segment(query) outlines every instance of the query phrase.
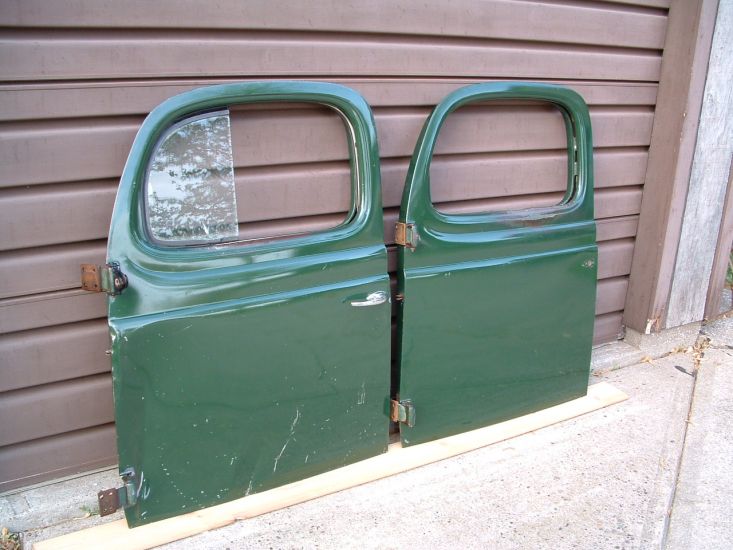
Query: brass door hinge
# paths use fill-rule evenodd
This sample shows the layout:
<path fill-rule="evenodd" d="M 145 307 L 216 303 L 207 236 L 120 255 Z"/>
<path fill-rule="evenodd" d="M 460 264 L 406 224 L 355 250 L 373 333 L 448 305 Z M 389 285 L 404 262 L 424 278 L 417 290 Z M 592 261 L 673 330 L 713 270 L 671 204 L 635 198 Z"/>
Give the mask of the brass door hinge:
<path fill-rule="evenodd" d="M 121 293 L 127 286 L 128 282 L 127 278 L 120 270 L 118 264 L 113 262 L 103 266 L 99 266 L 94 264 L 81 264 L 81 286 L 83 290 L 94 292 L 104 292 L 110 295 L 116 295 Z"/>
<path fill-rule="evenodd" d="M 414 405 L 411 400 L 407 399 L 403 400 L 390 400 L 390 417 L 392 421 L 405 424 L 409 427 L 414 427 L 416 418 L 416 413 Z"/>
<path fill-rule="evenodd" d="M 395 232 L 395 243 L 398 245 L 403 246 L 412 250 L 416 249 L 417 239 L 417 235 L 414 224 L 410 223 L 397 222 Z"/>

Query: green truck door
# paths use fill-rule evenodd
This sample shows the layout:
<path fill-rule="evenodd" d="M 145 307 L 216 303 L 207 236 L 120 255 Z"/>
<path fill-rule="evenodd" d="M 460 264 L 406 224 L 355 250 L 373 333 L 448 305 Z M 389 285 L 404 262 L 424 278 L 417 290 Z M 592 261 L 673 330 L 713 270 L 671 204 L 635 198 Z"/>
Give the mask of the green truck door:
<path fill-rule="evenodd" d="M 414 412 L 414 420 L 400 425 L 403 445 L 419 443 L 495 423 L 585 395 L 587 386 L 594 316 L 597 253 L 593 213 L 592 146 L 590 119 L 586 105 L 577 93 L 555 86 L 520 83 L 488 83 L 465 87 L 449 95 L 435 109 L 424 126 L 408 172 L 396 238 L 404 243 L 399 252 L 399 292 L 403 298 L 398 319 L 401 335 L 399 399 L 403 404 L 402 412 Z M 431 201 L 429 170 L 436 139 L 447 116 L 456 109 L 472 102 L 488 100 L 524 100 L 550 102 L 560 110 L 565 120 L 569 156 L 567 193 L 561 203 L 552 207 L 485 214 L 454 215 L 438 212 Z"/>
<path fill-rule="evenodd" d="M 588 107 L 576 93 L 556 86 L 516 83 L 479 84 L 455 91 L 437 106 L 425 124 L 410 165 L 397 230 L 399 249 L 396 363 L 390 370 L 391 301 L 383 232 L 378 152 L 373 118 L 366 102 L 353 90 L 332 84 L 299 82 L 262 82 L 221 85 L 195 90 L 167 100 L 149 115 L 136 137 L 118 191 L 109 238 L 107 266 L 87 274 L 89 288 L 108 291 L 118 451 L 124 487 L 108 493 L 123 504 L 130 527 L 213 505 L 318 474 L 387 451 L 390 416 L 399 423 L 404 446 L 482 427 L 586 394 L 594 311 L 597 254 L 593 216 L 592 145 Z M 351 208 L 344 222 L 329 229 L 274 239 L 246 241 L 239 236 L 237 197 L 228 106 L 252 102 L 311 102 L 334 108 L 344 120 L 350 150 L 352 179 Z M 429 167 L 438 134 L 447 115 L 470 102 L 492 100 L 548 101 L 562 112 L 567 133 L 569 178 L 564 199 L 556 206 L 486 214 L 452 214 L 436 211 L 430 196 Z"/>
<path fill-rule="evenodd" d="M 288 483 L 384 452 L 388 444 L 390 373 L 390 305 L 386 250 L 384 246 L 378 150 L 370 107 L 355 91 L 336 85 L 304 82 L 234 83 L 200 89 L 167 100 L 149 115 L 135 140 L 121 182 L 113 214 L 103 286 L 121 272 L 127 279 L 127 287 L 109 300 L 109 310 L 119 462 L 127 490 L 122 497 L 129 525 L 134 526 L 194 510 Z M 235 104 L 272 101 L 312 102 L 331 107 L 343 116 L 349 143 L 352 172 L 352 207 L 345 222 L 331 229 L 267 241 L 241 242 L 238 237 L 228 106 Z"/>

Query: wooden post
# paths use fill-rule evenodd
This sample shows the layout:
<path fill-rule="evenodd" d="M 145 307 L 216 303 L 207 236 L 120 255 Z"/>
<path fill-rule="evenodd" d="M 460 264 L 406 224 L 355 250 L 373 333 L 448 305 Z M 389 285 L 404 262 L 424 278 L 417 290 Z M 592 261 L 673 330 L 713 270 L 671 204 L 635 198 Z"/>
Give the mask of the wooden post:
<path fill-rule="evenodd" d="M 638 230 L 625 308 L 624 321 L 626 326 L 646 335 L 666 328 L 665 319 L 679 241 L 696 139 L 706 74 L 717 9 L 718 0 L 673 0 L 670 8 L 656 109 L 653 128 Z"/>

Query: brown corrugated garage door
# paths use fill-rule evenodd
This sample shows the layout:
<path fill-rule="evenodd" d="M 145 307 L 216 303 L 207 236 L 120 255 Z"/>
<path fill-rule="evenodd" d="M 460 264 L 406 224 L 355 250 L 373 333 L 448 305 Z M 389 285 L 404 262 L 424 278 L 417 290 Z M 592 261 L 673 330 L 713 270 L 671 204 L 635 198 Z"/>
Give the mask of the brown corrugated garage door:
<path fill-rule="evenodd" d="M 358 89 L 373 108 L 381 142 L 386 236 L 391 243 L 406 168 L 421 126 L 432 105 L 460 85 L 490 79 L 525 79 L 560 82 L 578 90 L 590 105 L 596 149 L 596 216 L 598 220 L 599 276 L 595 341 L 616 339 L 620 329 L 646 167 L 667 17 L 667 1 L 610 2 L 432 1 L 416 3 L 387 1 L 298 3 L 221 1 L 211 5 L 182 1 L 143 2 L 6 0 L 0 8 L 0 255 L 0 491 L 116 462 L 104 297 L 79 291 L 79 263 L 103 262 L 106 236 L 117 184 L 132 139 L 146 113 L 166 97 L 202 85 L 240 79 L 289 78 L 335 81 Z M 542 106 L 502 105 L 458 112 L 442 140 L 433 169 L 435 200 L 457 207 L 514 208 L 550 202 L 562 195 L 564 142 L 555 115 Z M 290 105 L 241 113 L 245 153 L 236 177 L 253 187 L 244 215 L 254 235 L 280 228 L 307 230 L 337 217 L 348 192 L 346 150 L 339 122 L 315 109 Z"/>

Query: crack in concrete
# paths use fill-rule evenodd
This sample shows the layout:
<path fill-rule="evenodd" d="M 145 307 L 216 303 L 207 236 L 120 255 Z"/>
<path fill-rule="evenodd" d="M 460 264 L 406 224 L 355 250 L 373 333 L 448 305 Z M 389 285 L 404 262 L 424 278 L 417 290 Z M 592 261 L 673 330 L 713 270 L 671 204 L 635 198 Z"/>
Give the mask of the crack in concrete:
<path fill-rule="evenodd" d="M 705 354 L 705 350 L 710 347 L 717 348 L 711 344 L 711 339 L 701 333 L 697 341 L 693 347 L 693 371 L 691 374 L 693 379 L 687 411 L 687 416 L 679 455 L 675 466 L 674 483 L 667 507 L 667 511 L 665 515 L 660 546 L 660 550 L 664 550 L 667 545 L 667 541 L 670 528 L 671 520 L 679 485 L 680 476 L 687 440 L 688 433 L 693 409 L 698 378 L 697 375 L 702 363 Z"/>
<path fill-rule="evenodd" d="M 664 523 L 662 529 L 662 535 L 660 543 L 660 549 L 663 550 L 666 546 L 670 526 L 670 522 L 678 487 L 681 469 L 690 421 L 696 385 L 697 382 L 696 369 L 693 373 L 693 383 L 690 394 L 687 410 L 687 416 L 679 454 L 675 466 L 673 488 L 671 492 L 667 506 L 667 511 L 664 518 Z"/>

